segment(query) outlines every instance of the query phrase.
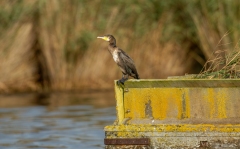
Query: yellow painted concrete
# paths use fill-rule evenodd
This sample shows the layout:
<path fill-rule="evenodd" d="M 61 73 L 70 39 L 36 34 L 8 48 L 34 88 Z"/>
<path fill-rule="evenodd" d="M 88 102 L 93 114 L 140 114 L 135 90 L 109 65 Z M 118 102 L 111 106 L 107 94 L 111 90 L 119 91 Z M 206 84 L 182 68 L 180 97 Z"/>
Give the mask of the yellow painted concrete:
<path fill-rule="evenodd" d="M 240 115 L 239 109 L 240 99 L 240 88 L 234 87 L 239 81 L 227 82 L 229 87 L 225 87 L 224 83 L 222 87 L 210 86 L 213 85 L 217 85 L 211 81 L 197 80 L 194 82 L 201 87 L 193 87 L 194 81 L 190 79 L 190 83 L 186 80 L 181 82 L 181 86 L 175 84 L 172 81 L 168 82 L 165 80 L 154 80 L 152 81 L 146 82 L 126 81 L 129 83 L 124 86 L 118 86 L 116 82 L 115 83 L 116 106 L 117 116 L 117 124 L 140 124 L 145 121 L 146 122 L 141 124 L 161 124 L 166 122 L 166 124 L 186 124 L 191 123 L 198 124 L 196 123 L 207 124 L 235 124 L 240 123 L 239 115 Z M 218 79 L 218 84 L 221 84 Z M 185 82 L 186 87 L 183 86 Z"/>
<path fill-rule="evenodd" d="M 186 99 L 185 100 L 185 111 L 183 111 L 183 117 L 181 118 L 190 118 L 191 114 L 190 107 L 190 102 L 189 89 L 185 89 L 185 93 L 183 95 L 183 99 L 182 100 Z"/>
<path fill-rule="evenodd" d="M 227 140 L 235 145 L 234 141 L 240 143 L 239 139 L 240 137 L 240 112 L 239 108 L 240 102 L 240 80 L 233 80 L 229 79 L 223 80 L 196 80 L 192 79 L 186 80 L 178 80 L 167 79 L 163 80 L 127 80 L 124 86 L 118 86 L 115 81 L 115 86 L 117 118 L 116 123 L 105 127 L 106 137 L 110 139 L 115 138 L 151 138 L 151 145 L 155 147 L 157 145 L 161 148 L 166 148 L 170 146 L 174 148 L 181 146 L 191 146 L 191 148 L 197 147 L 201 141 L 208 141 L 217 146 L 219 142 L 225 145 Z"/>
<path fill-rule="evenodd" d="M 218 118 L 222 119 L 223 118 L 227 118 L 227 116 L 226 101 L 230 98 L 226 95 L 232 92 L 231 89 L 232 88 L 208 88 L 204 90 L 208 91 L 207 92 L 207 94 L 204 94 L 204 99 L 208 101 L 209 110 L 209 114 L 210 118 Z"/>
<path fill-rule="evenodd" d="M 181 119 L 182 117 L 183 112 L 187 113 L 185 115 L 189 113 L 189 111 L 183 111 L 183 107 L 182 100 L 186 100 L 182 98 L 183 94 L 182 89 L 176 88 L 141 88 L 130 88 L 128 92 L 124 93 L 124 108 L 129 111 L 131 112 L 126 113 L 125 116 L 127 118 L 145 118 L 145 109 L 146 105 L 150 100 L 151 104 L 152 112 L 152 117 L 155 119 L 160 119 L 160 120 L 168 118 L 176 118 Z"/>
<path fill-rule="evenodd" d="M 113 131 L 126 132 L 124 131 L 131 132 L 230 132 L 240 132 L 240 124 L 234 125 L 229 124 L 223 125 L 204 124 L 193 125 L 191 124 L 183 124 L 179 125 L 169 124 L 163 124 L 159 125 L 122 125 L 110 126 L 106 126 L 104 130 L 107 131 Z"/>
<path fill-rule="evenodd" d="M 123 101 L 124 103 L 123 97 L 124 93 L 123 95 L 123 88 L 120 87 L 120 85 L 119 87 L 115 81 L 115 91 L 116 105 L 117 121 L 118 123 L 122 123 L 123 120 L 125 116 L 124 113 L 124 108 Z"/>
<path fill-rule="evenodd" d="M 216 112 L 214 96 L 213 88 L 207 88 L 206 91 L 207 89 L 207 94 L 204 94 L 204 98 L 208 101 L 209 106 L 209 110 L 208 108 L 209 112 L 210 118 L 214 118 L 216 116 L 214 116 Z"/>
<path fill-rule="evenodd" d="M 124 119 L 151 119 L 160 120 L 175 119 L 184 120 L 189 118 L 204 119 L 210 120 L 213 119 L 219 119 L 232 118 L 234 114 L 233 112 L 240 111 L 234 104 L 228 104 L 231 102 L 240 103 L 240 92 L 237 92 L 235 86 L 234 88 L 228 87 L 167 87 L 163 86 L 157 87 L 141 87 L 141 82 L 139 82 L 140 85 L 133 86 L 129 87 L 121 88 L 116 85 L 115 88 L 117 88 L 116 93 L 116 97 L 118 105 L 118 114 L 120 121 Z M 208 81 L 206 84 L 209 85 Z M 161 83 L 161 81 L 157 83 Z"/>
<path fill-rule="evenodd" d="M 216 100 L 217 104 L 218 116 L 216 117 L 220 118 L 224 119 L 222 118 L 227 118 L 227 114 L 226 103 L 228 100 L 228 98 L 226 94 L 229 92 L 225 91 L 225 92 L 220 90 L 216 93 Z"/>

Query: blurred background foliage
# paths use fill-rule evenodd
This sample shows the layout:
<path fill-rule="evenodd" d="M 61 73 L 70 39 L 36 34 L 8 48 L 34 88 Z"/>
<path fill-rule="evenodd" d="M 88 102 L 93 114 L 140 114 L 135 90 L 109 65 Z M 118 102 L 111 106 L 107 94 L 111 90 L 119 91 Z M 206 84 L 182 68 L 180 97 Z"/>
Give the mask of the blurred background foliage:
<path fill-rule="evenodd" d="M 217 50 L 223 50 L 225 54 L 238 47 L 240 24 L 239 20 L 240 12 L 240 1 L 234 0 L 173 0 L 169 1 L 149 0 L 137 0 L 127 1 L 117 0 L 113 1 L 109 0 L 0 0 L 0 92 L 27 91 L 60 90 L 107 89 L 112 88 L 113 80 L 121 78 L 121 73 L 107 50 L 108 43 L 101 40 L 96 40 L 97 35 L 113 34 L 117 40 L 117 45 L 124 50 L 134 59 L 141 79 L 152 79 L 165 78 L 172 75 L 183 75 L 186 73 L 199 73 L 205 62 L 213 57 L 213 52 Z"/>

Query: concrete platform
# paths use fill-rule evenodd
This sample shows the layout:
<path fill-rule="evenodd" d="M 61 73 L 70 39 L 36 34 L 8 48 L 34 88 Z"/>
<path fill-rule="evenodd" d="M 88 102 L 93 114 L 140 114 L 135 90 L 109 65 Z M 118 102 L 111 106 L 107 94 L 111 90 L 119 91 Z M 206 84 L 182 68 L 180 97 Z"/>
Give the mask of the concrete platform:
<path fill-rule="evenodd" d="M 226 79 L 209 80 L 187 79 L 165 79 L 163 80 L 130 80 L 126 82 L 124 86 L 118 86 L 115 81 L 115 86 L 117 119 L 113 125 L 107 126 L 105 127 L 106 137 L 106 148 L 124 148 L 133 147 L 140 148 L 240 148 L 240 80 Z M 117 140 L 123 138 L 128 139 L 132 139 L 132 141 L 126 141 L 126 145 L 120 144 Z M 146 144 L 137 144 L 135 140 L 140 138 L 145 138 Z"/>

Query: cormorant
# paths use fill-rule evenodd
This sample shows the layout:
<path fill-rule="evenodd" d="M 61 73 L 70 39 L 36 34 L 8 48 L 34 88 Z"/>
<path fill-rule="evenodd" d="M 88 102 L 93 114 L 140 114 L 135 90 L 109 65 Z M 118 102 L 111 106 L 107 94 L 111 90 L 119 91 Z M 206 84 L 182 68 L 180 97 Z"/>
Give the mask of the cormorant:
<path fill-rule="evenodd" d="M 124 84 L 125 81 L 129 79 L 127 78 L 130 76 L 136 79 L 139 79 L 139 77 L 138 73 L 134 64 L 134 62 L 123 50 L 118 47 L 117 47 L 116 43 L 116 39 L 111 35 L 105 35 L 103 36 L 99 36 L 96 38 L 100 38 L 104 40 L 109 42 L 108 50 L 112 55 L 114 60 L 117 64 L 121 70 L 123 75 L 121 79 L 117 81 L 119 82 L 117 83 L 121 82 L 120 83 Z"/>

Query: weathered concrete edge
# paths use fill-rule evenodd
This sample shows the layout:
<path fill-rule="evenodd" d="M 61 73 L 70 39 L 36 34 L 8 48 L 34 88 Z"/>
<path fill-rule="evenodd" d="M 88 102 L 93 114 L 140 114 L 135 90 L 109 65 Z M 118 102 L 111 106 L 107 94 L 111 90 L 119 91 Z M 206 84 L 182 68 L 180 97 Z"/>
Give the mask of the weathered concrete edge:
<path fill-rule="evenodd" d="M 170 124 L 148 125 L 136 125 L 130 124 L 132 125 L 110 125 L 105 127 L 104 130 L 105 131 L 110 131 L 129 132 L 226 132 L 230 133 L 234 132 L 238 132 L 240 136 L 240 124 L 234 125 L 228 124 L 222 125 L 204 124 L 198 124 L 194 125 L 190 124 L 180 124 L 176 125 L 174 124 Z"/>
<path fill-rule="evenodd" d="M 124 94 L 123 92 L 124 92 L 122 87 L 118 86 L 117 81 L 113 82 L 115 83 L 115 87 L 113 88 L 115 88 L 115 92 L 116 106 L 116 112 L 117 118 L 116 123 L 122 123 L 123 120 L 125 116 L 124 113 L 124 105 L 123 101 L 124 102 L 123 98 Z"/>
<path fill-rule="evenodd" d="M 152 88 L 159 87 L 163 88 L 170 87 L 177 87 L 175 88 L 184 87 L 204 87 L 213 88 L 232 87 L 240 87 L 240 79 L 142 79 L 138 80 L 134 79 L 130 79 L 124 83 L 123 88 Z"/>

